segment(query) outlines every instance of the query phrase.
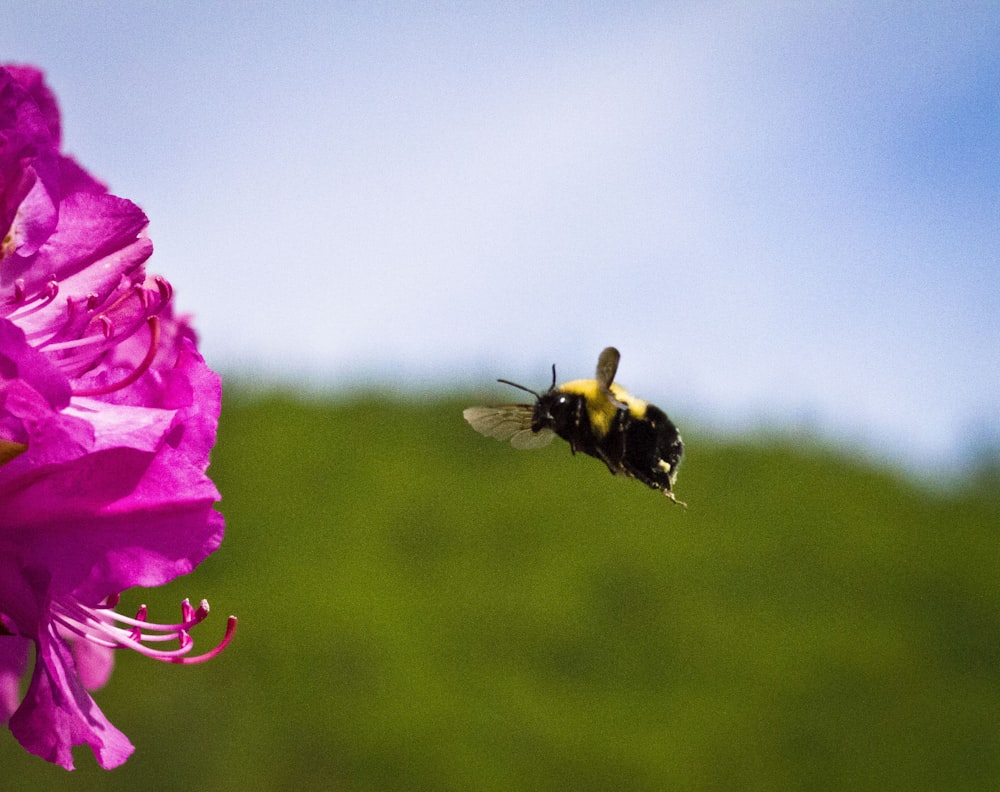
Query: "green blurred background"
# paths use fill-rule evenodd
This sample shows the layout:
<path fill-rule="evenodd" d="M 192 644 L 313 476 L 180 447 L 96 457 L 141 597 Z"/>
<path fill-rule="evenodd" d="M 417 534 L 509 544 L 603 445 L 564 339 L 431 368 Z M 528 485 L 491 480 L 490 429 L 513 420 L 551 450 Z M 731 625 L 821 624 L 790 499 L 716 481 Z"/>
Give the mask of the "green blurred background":
<path fill-rule="evenodd" d="M 572 458 L 565 444 L 523 453 L 474 433 L 461 419 L 461 408 L 480 399 L 390 397 L 377 393 L 310 399 L 230 388 L 211 472 L 222 491 L 228 531 L 222 549 L 191 575 L 162 590 L 128 593 L 129 607 L 146 600 L 154 621 L 173 617 L 180 597 L 209 598 L 214 613 L 194 636 L 205 649 L 221 637 L 228 612 L 240 616 L 238 635 L 224 655 L 200 667 L 169 666 L 123 652 L 109 685 L 94 698 L 137 747 L 128 764 L 112 772 L 99 771 L 88 749 L 76 749 L 77 771 L 68 773 L 25 753 L 6 732 L 0 743 L 6 789 L 634 790 L 1000 789 L 1000 478 L 993 467 L 937 486 L 790 433 L 727 441 L 674 416 L 689 446 L 676 489 L 687 511 L 632 481 L 613 479 L 596 459 Z"/>

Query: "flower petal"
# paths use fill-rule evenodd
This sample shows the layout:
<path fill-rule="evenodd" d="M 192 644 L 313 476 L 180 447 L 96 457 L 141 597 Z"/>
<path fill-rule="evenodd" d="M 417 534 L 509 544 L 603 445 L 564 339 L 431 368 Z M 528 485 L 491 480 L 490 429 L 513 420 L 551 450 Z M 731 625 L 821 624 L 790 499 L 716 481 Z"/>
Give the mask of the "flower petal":
<path fill-rule="evenodd" d="M 112 725 L 81 684 L 71 652 L 66 643 L 54 633 L 52 625 L 38 637 L 34 672 L 23 703 L 10 719 L 10 731 L 27 750 L 68 770 L 74 769 L 72 748 L 78 745 L 89 744 L 101 768 L 110 769 L 120 765 L 134 752 L 134 747 L 123 733 Z"/>

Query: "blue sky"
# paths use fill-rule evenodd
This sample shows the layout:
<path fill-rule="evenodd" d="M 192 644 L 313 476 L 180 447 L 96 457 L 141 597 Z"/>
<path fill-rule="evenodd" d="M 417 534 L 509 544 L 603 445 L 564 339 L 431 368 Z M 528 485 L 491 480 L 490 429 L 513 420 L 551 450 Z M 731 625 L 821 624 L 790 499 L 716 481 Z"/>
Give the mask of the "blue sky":
<path fill-rule="evenodd" d="M 541 388 L 556 361 L 562 380 L 589 374 L 603 345 L 622 349 L 621 382 L 683 421 L 723 429 L 782 424 L 835 435 L 928 473 L 948 468 L 984 438 L 1000 443 L 1000 10 L 996 3 L 680 3 L 658 4 L 62 3 L 9 4 L 0 33 L 0 57 L 43 67 L 63 106 L 65 147 L 116 191 L 145 207 L 156 251 L 149 267 L 173 281 L 180 310 L 194 312 L 208 360 L 218 368 L 324 387 L 401 378 L 413 387 L 489 387 L 498 375 Z"/>

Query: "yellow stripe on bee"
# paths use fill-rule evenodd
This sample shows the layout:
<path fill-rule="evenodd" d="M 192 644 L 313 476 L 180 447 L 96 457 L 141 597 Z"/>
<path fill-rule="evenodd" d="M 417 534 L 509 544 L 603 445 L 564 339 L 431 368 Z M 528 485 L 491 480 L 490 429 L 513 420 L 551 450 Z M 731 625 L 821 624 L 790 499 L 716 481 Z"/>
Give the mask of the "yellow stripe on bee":
<path fill-rule="evenodd" d="M 583 396 L 586 402 L 588 414 L 592 429 L 598 437 L 604 437 L 609 431 L 619 406 L 609 399 L 595 379 L 569 381 L 559 386 L 558 390 L 566 393 Z M 615 383 L 611 383 L 610 390 L 615 399 L 626 406 L 633 417 L 640 419 L 645 417 L 647 402 L 632 396 L 623 388 Z"/>
<path fill-rule="evenodd" d="M 614 383 L 609 387 L 615 398 L 624 403 L 628 406 L 630 414 L 635 418 L 641 420 L 645 418 L 648 405 L 648 402 L 633 396 L 620 386 Z"/>

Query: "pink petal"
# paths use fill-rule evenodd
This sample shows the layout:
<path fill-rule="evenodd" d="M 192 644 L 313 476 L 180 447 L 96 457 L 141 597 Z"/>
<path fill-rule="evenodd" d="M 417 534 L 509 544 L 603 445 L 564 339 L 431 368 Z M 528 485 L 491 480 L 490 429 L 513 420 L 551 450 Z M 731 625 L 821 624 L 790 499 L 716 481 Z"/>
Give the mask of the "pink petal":
<path fill-rule="evenodd" d="M 10 731 L 25 749 L 68 770 L 74 769 L 72 748 L 78 745 L 89 744 L 101 768 L 109 769 L 120 766 L 135 749 L 126 736 L 111 724 L 81 684 L 70 649 L 55 633 L 52 625 L 39 636 L 34 673 L 23 703 L 10 719 Z"/>

